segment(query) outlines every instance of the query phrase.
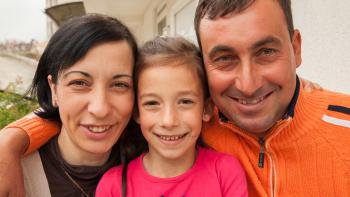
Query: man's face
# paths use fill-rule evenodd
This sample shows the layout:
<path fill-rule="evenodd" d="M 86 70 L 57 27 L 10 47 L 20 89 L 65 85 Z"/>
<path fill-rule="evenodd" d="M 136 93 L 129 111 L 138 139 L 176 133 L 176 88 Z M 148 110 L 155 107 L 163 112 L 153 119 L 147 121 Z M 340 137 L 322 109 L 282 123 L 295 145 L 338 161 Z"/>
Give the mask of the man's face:
<path fill-rule="evenodd" d="M 285 113 L 295 91 L 296 77 L 296 69 L 301 63 L 300 51 L 301 39 L 299 32 L 295 31 L 291 42 L 283 12 L 277 1 L 268 0 L 257 0 L 247 9 L 239 13 L 231 14 L 211 20 L 205 17 L 200 21 L 200 40 L 212 98 L 219 110 L 230 120 L 243 129 L 255 134 L 260 135 L 264 133 L 276 123 Z"/>

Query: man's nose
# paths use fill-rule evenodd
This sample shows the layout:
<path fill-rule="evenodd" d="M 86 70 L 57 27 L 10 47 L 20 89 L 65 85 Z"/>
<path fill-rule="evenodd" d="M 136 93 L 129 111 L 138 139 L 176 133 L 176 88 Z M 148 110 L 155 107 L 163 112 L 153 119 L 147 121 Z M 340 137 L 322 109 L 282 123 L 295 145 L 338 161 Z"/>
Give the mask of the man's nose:
<path fill-rule="evenodd" d="M 254 67 L 257 66 L 252 64 L 249 60 L 241 65 L 241 69 L 237 75 L 235 82 L 235 86 L 244 96 L 249 97 L 254 96 L 254 94 L 262 85 L 261 81 L 261 77 L 257 68 Z"/>

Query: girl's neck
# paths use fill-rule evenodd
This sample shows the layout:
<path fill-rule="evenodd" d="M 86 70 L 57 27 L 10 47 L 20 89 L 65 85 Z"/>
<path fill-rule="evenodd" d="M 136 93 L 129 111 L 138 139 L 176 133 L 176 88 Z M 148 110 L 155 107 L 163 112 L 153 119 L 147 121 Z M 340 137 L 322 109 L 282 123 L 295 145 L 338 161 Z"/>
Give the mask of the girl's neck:
<path fill-rule="evenodd" d="M 142 162 L 145 169 L 150 175 L 160 178 L 169 178 L 178 176 L 183 174 L 189 170 L 194 164 L 196 159 L 197 154 L 197 150 L 194 146 L 193 150 L 189 151 L 186 154 L 179 158 L 173 159 L 166 158 L 161 156 L 160 154 L 156 153 L 150 149 L 149 152 L 145 153 L 145 155 Z"/>
<path fill-rule="evenodd" d="M 75 144 L 74 143 L 63 129 L 62 129 L 58 137 L 58 146 L 62 157 L 65 161 L 66 162 L 71 165 L 93 166 L 100 166 L 104 164 L 108 160 L 110 153 L 110 152 L 103 154 L 98 154 L 85 151 Z"/>

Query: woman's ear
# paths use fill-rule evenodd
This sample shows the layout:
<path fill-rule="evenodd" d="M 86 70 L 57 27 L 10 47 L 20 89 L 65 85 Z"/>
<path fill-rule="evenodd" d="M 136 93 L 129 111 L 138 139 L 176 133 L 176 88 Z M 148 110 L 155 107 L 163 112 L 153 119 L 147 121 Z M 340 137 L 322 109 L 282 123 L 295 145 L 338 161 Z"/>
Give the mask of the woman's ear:
<path fill-rule="evenodd" d="M 52 76 L 50 75 L 49 74 L 47 78 L 51 91 L 51 95 L 52 103 L 53 107 L 58 107 L 58 102 L 56 90 L 56 86 L 52 79 Z"/>
<path fill-rule="evenodd" d="M 204 122 L 208 122 L 211 118 L 213 114 L 214 107 L 214 103 L 213 102 L 210 98 L 206 100 L 204 106 L 203 114 L 202 119 Z"/>

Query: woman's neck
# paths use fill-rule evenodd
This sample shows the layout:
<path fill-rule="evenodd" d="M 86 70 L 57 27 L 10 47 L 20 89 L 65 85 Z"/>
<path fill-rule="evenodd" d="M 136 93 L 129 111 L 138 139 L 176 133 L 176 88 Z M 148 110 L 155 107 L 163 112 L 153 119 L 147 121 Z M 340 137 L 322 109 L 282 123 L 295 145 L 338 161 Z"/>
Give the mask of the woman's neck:
<path fill-rule="evenodd" d="M 179 158 L 173 159 L 166 158 L 161 156 L 159 153 L 155 153 L 155 151 L 149 148 L 149 152 L 145 154 L 145 155 L 142 162 L 145 169 L 150 175 L 161 178 L 169 178 L 178 176 L 185 173 L 186 172 L 194 165 L 196 159 L 197 151 L 195 147 L 193 147 L 193 150 L 189 151 L 184 155 Z"/>
<path fill-rule="evenodd" d="M 85 151 L 72 141 L 64 129 L 62 129 L 58 137 L 58 146 L 62 157 L 68 164 L 73 165 L 94 166 L 100 166 L 104 164 L 108 159 L 110 154 L 110 151 L 106 153 L 102 154 L 93 153 Z"/>

